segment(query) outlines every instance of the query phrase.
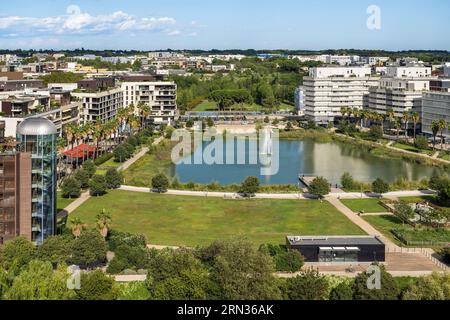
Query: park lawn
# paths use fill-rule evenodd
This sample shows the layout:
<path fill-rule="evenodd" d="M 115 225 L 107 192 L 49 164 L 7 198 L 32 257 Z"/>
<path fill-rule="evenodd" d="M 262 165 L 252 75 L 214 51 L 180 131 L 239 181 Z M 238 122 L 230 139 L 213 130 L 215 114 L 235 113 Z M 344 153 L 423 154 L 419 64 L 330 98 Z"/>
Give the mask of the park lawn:
<path fill-rule="evenodd" d="M 427 149 L 428 150 L 422 149 L 420 149 L 413 146 L 396 142 L 393 146 L 393 147 L 407 151 L 418 153 L 426 154 L 431 156 L 432 155 L 434 154 L 434 151 Z"/>
<path fill-rule="evenodd" d="M 204 100 L 204 101 L 195 107 L 192 111 L 198 112 L 211 111 L 215 111 L 219 108 L 217 108 L 217 104 L 215 102 L 207 100 Z"/>
<path fill-rule="evenodd" d="M 442 151 L 439 157 L 441 159 L 445 160 L 450 161 L 450 153 L 445 152 L 444 154 Z"/>
<path fill-rule="evenodd" d="M 150 187 L 151 179 L 156 175 L 162 173 L 169 177 L 173 177 L 173 172 L 174 166 L 171 160 L 159 159 L 153 154 L 146 154 L 126 170 L 122 172 L 124 177 L 124 184 L 129 185 L 141 187 Z"/>
<path fill-rule="evenodd" d="M 59 190 L 57 193 L 57 212 L 59 212 L 63 210 L 64 209 L 75 200 L 74 198 L 70 199 L 67 199 L 62 197 L 62 194 Z"/>
<path fill-rule="evenodd" d="M 115 190 L 102 197 L 92 197 L 72 214 L 80 218 L 92 228 L 95 224 L 95 216 L 103 209 L 107 209 L 112 215 L 112 228 L 117 230 L 144 234 L 147 238 L 149 243 L 157 245 L 189 246 L 206 245 L 216 240 L 228 239 L 232 237 L 243 236 L 256 245 L 265 243 L 284 244 L 286 235 L 365 235 L 364 231 L 354 224 L 327 202 L 323 202 L 312 200 L 269 200 L 263 199 L 241 200 L 227 200 L 219 198 L 210 198 L 163 195 Z"/>
<path fill-rule="evenodd" d="M 234 111 L 244 111 L 263 112 L 267 109 L 258 104 L 254 103 L 251 104 L 242 104 L 244 105 L 237 104 L 232 106 L 231 109 Z M 204 100 L 204 101 L 195 107 L 192 111 L 197 112 L 214 111 L 218 111 L 218 107 L 216 102 L 207 100 Z M 282 102 L 277 108 L 279 110 L 294 110 L 295 106 Z"/>
<path fill-rule="evenodd" d="M 354 212 L 358 212 L 363 211 L 366 213 L 381 213 L 389 211 L 381 205 L 379 203 L 380 199 L 344 199 L 346 200 L 341 200 L 342 203 Z"/>
<path fill-rule="evenodd" d="M 108 169 L 112 168 L 117 169 L 122 163 L 114 161 L 114 157 L 97 167 L 96 175 L 97 174 L 103 175 L 106 173 Z"/>

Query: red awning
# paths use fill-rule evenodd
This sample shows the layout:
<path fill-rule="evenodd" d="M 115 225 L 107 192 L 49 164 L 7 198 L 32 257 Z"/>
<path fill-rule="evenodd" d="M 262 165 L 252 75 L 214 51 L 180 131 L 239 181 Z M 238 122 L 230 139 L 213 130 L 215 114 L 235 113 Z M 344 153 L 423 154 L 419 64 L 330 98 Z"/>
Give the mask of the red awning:
<path fill-rule="evenodd" d="M 92 146 L 90 146 L 86 144 L 81 144 L 74 148 L 63 153 L 66 156 L 73 158 L 81 158 L 92 155 L 95 152 L 96 148 Z"/>

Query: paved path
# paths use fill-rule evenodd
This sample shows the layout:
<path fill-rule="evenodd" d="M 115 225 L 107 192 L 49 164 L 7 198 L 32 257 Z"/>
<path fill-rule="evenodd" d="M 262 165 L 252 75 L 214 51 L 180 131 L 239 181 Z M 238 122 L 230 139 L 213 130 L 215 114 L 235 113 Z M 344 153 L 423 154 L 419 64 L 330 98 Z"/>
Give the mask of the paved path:
<path fill-rule="evenodd" d="M 169 189 L 164 195 L 190 196 L 201 197 L 216 197 L 230 199 L 237 199 L 241 198 L 237 193 L 229 192 L 213 192 L 199 191 L 177 190 L 173 190 Z M 253 198 L 260 199 L 268 199 L 291 200 L 309 200 L 312 198 L 307 194 L 298 193 L 280 194 L 269 194 L 259 193 Z M 382 196 L 385 197 L 390 197 L 394 198 L 403 197 L 411 197 L 429 195 L 434 193 L 432 192 L 415 190 L 417 191 L 400 191 L 387 193 Z M 327 198 L 342 199 L 365 199 L 374 198 L 374 195 L 357 193 L 347 193 L 331 193 Z M 151 193 L 150 188 L 144 187 L 124 186 L 119 187 L 120 190 L 145 193 Z"/>
<path fill-rule="evenodd" d="M 393 250 L 400 248 L 390 240 L 382 235 L 382 234 L 366 221 L 362 218 L 356 214 L 337 199 L 333 197 L 327 197 L 326 200 L 334 206 L 338 210 L 342 213 L 350 220 L 368 234 L 372 236 L 378 236 L 386 245 L 386 249 Z"/>

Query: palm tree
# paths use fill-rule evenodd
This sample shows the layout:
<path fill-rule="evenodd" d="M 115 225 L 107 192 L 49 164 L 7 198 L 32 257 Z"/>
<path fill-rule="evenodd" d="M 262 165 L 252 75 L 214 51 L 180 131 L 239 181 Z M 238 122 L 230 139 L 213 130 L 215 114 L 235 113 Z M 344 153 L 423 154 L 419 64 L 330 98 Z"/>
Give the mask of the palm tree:
<path fill-rule="evenodd" d="M 85 225 L 80 218 L 74 218 L 71 222 L 71 230 L 73 235 L 77 238 L 81 235 L 83 228 L 84 230 Z"/>
<path fill-rule="evenodd" d="M 139 113 L 140 111 L 141 123 L 141 130 L 144 129 L 145 124 L 146 122 L 145 120 L 149 117 L 151 113 L 151 109 L 150 106 L 142 102 L 141 101 L 138 105 Z"/>
<path fill-rule="evenodd" d="M 104 128 L 102 124 L 98 122 L 94 125 L 94 129 L 92 134 L 93 140 L 94 143 L 96 148 L 94 154 L 94 158 L 98 158 L 99 143 L 103 136 L 104 135 L 103 130 Z"/>
<path fill-rule="evenodd" d="M 352 111 L 353 117 L 355 118 L 355 122 L 357 126 L 361 117 L 361 110 L 357 108 L 353 108 Z"/>
<path fill-rule="evenodd" d="M 388 110 L 386 114 L 389 120 L 389 130 L 392 130 L 392 124 L 394 123 L 395 117 L 395 113 L 393 109 L 391 108 L 389 109 Z"/>
<path fill-rule="evenodd" d="M 399 140 L 399 136 L 401 127 L 402 127 L 402 123 L 400 118 L 396 118 L 394 119 L 394 123 L 396 130 L 397 141 Z"/>
<path fill-rule="evenodd" d="M 444 135 L 443 134 L 444 131 L 447 127 L 447 122 L 442 118 L 443 119 L 439 119 L 438 123 L 441 139 L 441 149 L 443 150 Z"/>
<path fill-rule="evenodd" d="M 406 111 L 404 111 L 402 115 L 402 120 L 405 126 L 405 138 L 408 139 L 408 125 L 410 117 L 409 113 Z"/>
<path fill-rule="evenodd" d="M 420 120 L 420 117 L 419 113 L 415 112 L 414 112 L 411 117 L 412 123 L 413 121 L 414 131 L 414 140 L 416 140 L 416 132 L 417 124 L 418 124 Z"/>
<path fill-rule="evenodd" d="M 438 134 L 440 130 L 440 126 L 439 121 L 435 120 L 432 123 L 431 128 L 433 136 L 433 150 L 435 150 L 436 140 L 437 134 Z"/>
<path fill-rule="evenodd" d="M 347 114 L 349 114 L 349 108 L 347 107 L 341 107 L 341 114 L 343 118 L 346 118 Z"/>
<path fill-rule="evenodd" d="M 130 117 L 128 121 L 129 121 L 130 131 L 131 129 L 131 134 L 134 134 L 134 129 L 138 129 L 140 127 L 141 123 L 141 122 L 138 116 L 133 115 L 133 116 Z"/>
<path fill-rule="evenodd" d="M 98 214 L 96 218 L 97 220 L 97 228 L 101 235 L 105 238 L 107 237 L 110 227 L 112 220 L 110 215 L 105 209 L 101 209 L 103 210 Z"/>

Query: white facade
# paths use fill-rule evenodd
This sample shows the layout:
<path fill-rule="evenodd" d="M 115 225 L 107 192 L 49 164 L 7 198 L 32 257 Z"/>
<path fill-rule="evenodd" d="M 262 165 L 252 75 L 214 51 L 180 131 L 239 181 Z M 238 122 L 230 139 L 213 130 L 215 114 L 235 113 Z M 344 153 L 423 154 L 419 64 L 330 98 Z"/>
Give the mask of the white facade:
<path fill-rule="evenodd" d="M 72 92 L 71 95 L 82 100 L 82 108 L 80 116 L 80 120 L 84 123 L 93 122 L 97 122 L 104 123 L 115 118 L 119 109 L 123 107 L 123 91 L 119 88 L 110 90 L 92 93 L 86 92 Z"/>
<path fill-rule="evenodd" d="M 360 61 L 360 57 L 358 56 L 346 56 L 330 55 L 326 55 L 326 63 L 329 64 L 337 64 L 343 66 L 351 65 Z"/>
<path fill-rule="evenodd" d="M 401 117 L 405 111 L 408 112 L 421 112 L 422 102 L 422 97 L 424 92 L 430 90 L 430 78 L 426 79 L 416 78 L 417 79 L 391 78 L 385 77 L 380 80 L 378 87 L 370 88 L 369 101 L 369 109 L 380 114 L 386 114 L 391 108 L 395 113 L 395 117 Z"/>
<path fill-rule="evenodd" d="M 48 85 L 48 89 L 56 89 L 64 91 L 72 91 L 77 89 L 78 87 L 77 83 L 49 83 Z"/>
<path fill-rule="evenodd" d="M 438 92 L 428 92 L 424 93 L 422 101 L 422 131 L 428 135 L 432 135 L 432 122 L 436 120 L 444 119 L 448 123 L 450 123 L 450 93 Z M 444 131 L 444 137 L 449 140 L 450 137 L 450 131 L 447 126 Z"/>
<path fill-rule="evenodd" d="M 388 61 L 389 61 L 390 58 L 388 57 L 361 57 L 360 60 L 361 63 L 366 64 L 371 66 L 382 65 Z"/>
<path fill-rule="evenodd" d="M 431 67 L 415 66 L 388 66 L 386 72 L 386 76 L 396 78 L 410 78 L 429 77 L 433 74 L 432 73 Z"/>
<path fill-rule="evenodd" d="M 121 85 L 121 90 L 123 90 L 124 96 L 123 103 L 123 107 L 127 107 L 131 104 L 135 105 L 137 115 L 138 111 L 137 107 L 139 103 L 144 103 L 150 106 L 151 112 L 149 119 L 153 120 L 155 124 L 173 124 L 177 111 L 176 97 L 177 85 L 173 82 L 123 82 Z"/>
<path fill-rule="evenodd" d="M 367 106 L 368 102 L 367 98 L 370 87 L 377 86 L 379 78 L 371 76 L 371 68 L 361 67 L 321 67 L 310 69 L 310 77 L 304 78 L 305 101 L 305 115 L 316 123 L 325 124 L 342 116 L 341 111 L 341 107 L 347 107 L 361 109 Z"/>

